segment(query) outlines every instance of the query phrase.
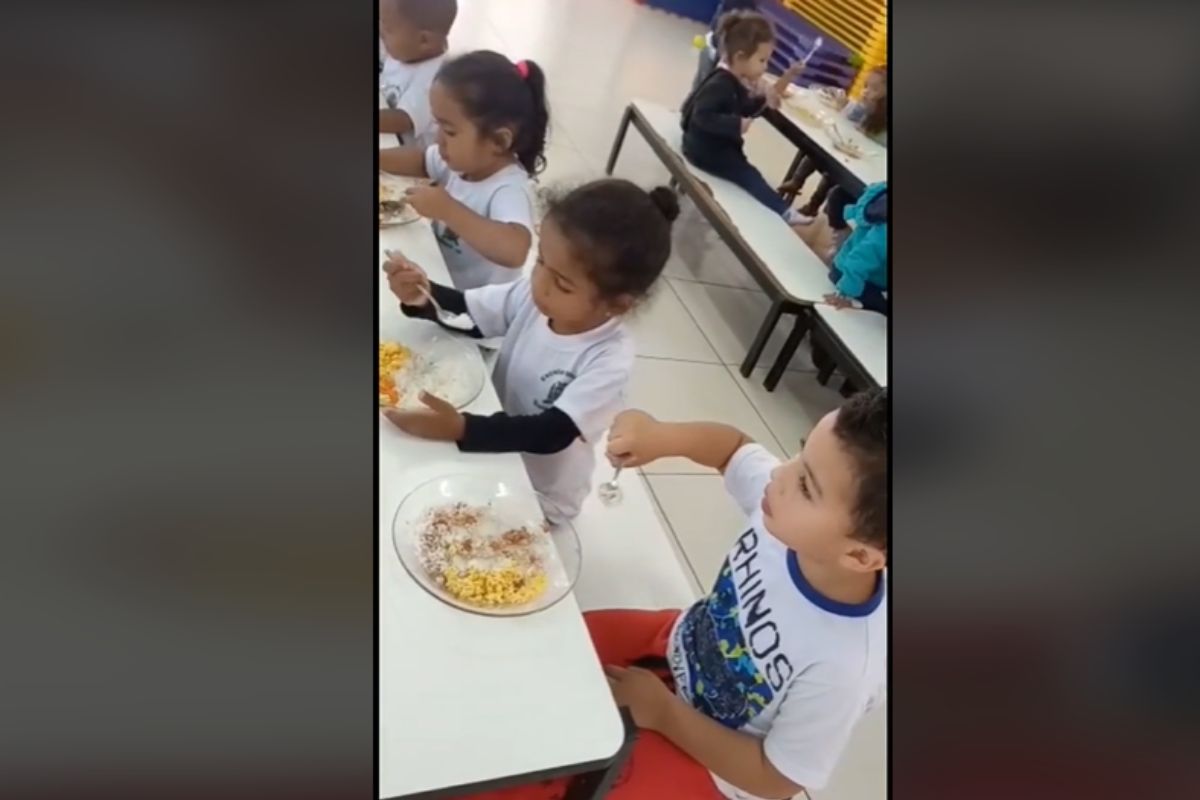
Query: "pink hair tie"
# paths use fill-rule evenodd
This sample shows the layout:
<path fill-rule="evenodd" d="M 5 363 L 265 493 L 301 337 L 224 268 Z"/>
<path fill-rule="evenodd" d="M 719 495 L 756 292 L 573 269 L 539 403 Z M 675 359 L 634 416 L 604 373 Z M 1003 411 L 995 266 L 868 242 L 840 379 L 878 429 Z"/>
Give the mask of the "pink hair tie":
<path fill-rule="evenodd" d="M 529 68 L 527 60 L 522 60 L 514 63 L 521 80 L 527 80 L 529 75 Z"/>

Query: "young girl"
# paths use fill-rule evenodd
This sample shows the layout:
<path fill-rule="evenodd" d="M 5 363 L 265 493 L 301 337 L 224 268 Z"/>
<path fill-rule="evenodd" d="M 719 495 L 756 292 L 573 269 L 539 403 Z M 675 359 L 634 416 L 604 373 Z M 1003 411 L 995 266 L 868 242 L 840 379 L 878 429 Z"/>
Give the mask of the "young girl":
<path fill-rule="evenodd" d="M 532 239 L 531 175 L 541 171 L 549 118 L 542 70 L 532 61 L 513 62 L 492 51 L 475 51 L 444 63 L 429 92 L 430 107 L 438 127 L 437 144 L 425 150 L 401 147 L 380 151 L 380 168 L 393 174 L 432 178 L 432 185 L 410 188 L 407 198 L 417 212 L 434 221 L 434 230 L 455 285 L 462 290 L 517 280 L 528 255 Z"/>
<path fill-rule="evenodd" d="M 757 0 L 721 0 L 710 23 L 710 29 L 704 38 L 703 44 L 700 48 L 697 71 L 692 84 L 693 91 L 698 87 L 705 77 L 716 67 L 719 60 L 719 55 L 716 43 L 716 36 L 720 18 L 727 13 L 740 10 L 758 11 Z"/>
<path fill-rule="evenodd" d="M 775 103 L 784 89 L 803 65 L 799 63 L 790 67 L 766 96 L 757 95 L 748 88 L 759 85 L 774 47 L 774 28 L 765 17 L 755 12 L 739 11 L 725 14 L 719 21 L 717 35 L 723 61 L 705 77 L 684 103 L 682 111 L 683 153 L 690 162 L 700 169 L 737 184 L 769 208 L 792 222 L 797 216 L 745 156 L 743 145 L 744 121 L 759 115 L 769 103 Z"/>
<path fill-rule="evenodd" d="M 428 394 L 421 397 L 428 410 L 408 411 L 385 409 L 386 418 L 411 435 L 455 443 L 464 452 L 522 452 L 534 488 L 545 498 L 543 509 L 551 523 L 576 517 L 590 488 L 596 442 L 621 408 L 634 361 L 634 346 L 622 318 L 648 292 L 665 266 L 670 250 L 670 223 L 680 212 L 674 193 L 660 186 L 649 193 L 622 179 L 605 179 L 586 184 L 551 202 L 540 231 L 538 259 L 530 276 L 505 285 L 481 287 L 464 293 L 429 282 L 418 266 L 391 254 L 385 268 L 392 291 L 400 298 L 405 315 L 437 319 L 424 291 L 429 291 L 445 311 L 469 314 L 477 326 L 471 334 L 477 337 L 505 336 L 493 376 L 504 412 L 487 417 L 459 413 L 450 405 Z"/>
<path fill-rule="evenodd" d="M 888 123 L 888 94 L 887 81 L 888 67 L 884 65 L 875 68 L 868 74 L 860 100 L 854 101 L 843 100 L 842 115 L 851 123 L 871 139 L 886 147 Z M 800 224 L 810 224 L 815 218 L 821 206 L 825 201 L 833 186 L 828 176 L 822 175 L 821 182 L 805 205 L 800 208 Z M 780 193 L 793 198 L 816 169 L 812 159 L 806 158 L 801 161 L 793 176 L 778 188 Z"/>

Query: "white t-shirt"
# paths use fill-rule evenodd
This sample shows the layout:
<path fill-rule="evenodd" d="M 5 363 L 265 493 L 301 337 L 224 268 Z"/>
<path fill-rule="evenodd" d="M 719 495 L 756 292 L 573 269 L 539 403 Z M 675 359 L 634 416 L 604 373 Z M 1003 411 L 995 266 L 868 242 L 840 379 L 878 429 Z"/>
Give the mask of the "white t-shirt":
<path fill-rule="evenodd" d="M 450 170 L 435 145 L 426 150 L 426 173 L 433 181 L 444 188 L 449 195 L 475 213 L 494 221 L 520 224 L 530 231 L 532 242 L 533 214 L 528 173 L 518 164 L 509 165 L 482 181 L 470 181 Z M 455 286 L 463 291 L 487 285 L 512 282 L 521 276 L 521 268 L 510 269 L 488 260 L 441 222 L 435 222 L 433 228 Z"/>
<path fill-rule="evenodd" d="M 383 70 L 380 76 L 380 87 L 385 97 L 395 96 L 395 109 L 406 112 L 413 122 L 413 132 L 399 136 L 402 145 L 426 148 L 436 142 L 437 126 L 432 114 L 429 101 L 429 91 L 438 71 L 445 60 L 445 56 L 439 56 L 416 63 L 404 63 L 385 55 Z"/>
<path fill-rule="evenodd" d="M 525 464 L 534 488 L 548 500 L 542 509 L 553 524 L 576 516 L 591 487 L 596 445 L 625 403 L 625 393 L 635 361 L 634 340 L 618 317 L 586 333 L 567 336 L 555 333 L 532 300 L 529 278 L 522 278 L 515 282 L 476 289 L 465 293 L 469 313 L 485 337 L 504 336 L 492 377 L 503 409 L 509 415 L 534 415 L 553 407 L 567 413 L 582 435 L 563 451 L 547 455 L 523 454 Z"/>
<path fill-rule="evenodd" d="M 748 526 L 726 558 L 712 591 L 682 615 L 672 631 L 668 655 L 680 698 L 723 725 L 764 739 L 764 751 L 774 767 L 786 777 L 810 790 L 824 788 L 857 720 L 883 698 L 886 682 L 886 575 L 881 573 L 876 593 L 863 605 L 848 605 L 823 597 L 804 579 L 795 554 L 764 528 L 760 503 L 778 459 L 760 445 L 746 445 L 734 455 L 725 473 L 725 486 L 748 517 Z M 714 776 L 717 787 L 730 799 L 759 800 Z"/>

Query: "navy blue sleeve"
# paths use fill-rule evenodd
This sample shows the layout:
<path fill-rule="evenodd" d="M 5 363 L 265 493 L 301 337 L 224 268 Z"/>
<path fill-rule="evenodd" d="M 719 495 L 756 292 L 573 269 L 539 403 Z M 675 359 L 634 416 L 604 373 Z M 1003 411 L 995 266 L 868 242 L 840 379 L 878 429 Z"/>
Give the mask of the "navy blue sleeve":
<path fill-rule="evenodd" d="M 458 442 L 459 449 L 464 452 L 496 453 L 513 452 L 536 454 L 550 454 L 560 452 L 569 446 L 581 435 L 572 418 L 560 409 L 551 408 L 539 414 L 512 416 L 502 412 L 487 416 L 464 414 L 465 426 L 463 438 Z"/>

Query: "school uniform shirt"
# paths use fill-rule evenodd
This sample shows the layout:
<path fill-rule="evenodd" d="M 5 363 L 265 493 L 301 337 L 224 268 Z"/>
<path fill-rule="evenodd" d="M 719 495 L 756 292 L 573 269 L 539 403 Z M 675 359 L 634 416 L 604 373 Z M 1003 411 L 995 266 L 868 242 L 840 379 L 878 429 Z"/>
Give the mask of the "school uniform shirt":
<path fill-rule="evenodd" d="M 475 213 L 494 221 L 520 224 L 530 231 L 532 240 L 533 214 L 528 173 L 518 164 L 509 165 L 482 181 L 469 181 L 449 168 L 434 145 L 426 150 L 426 173 L 451 196 Z M 523 270 L 506 268 L 487 259 L 441 222 L 434 222 L 433 228 L 455 286 L 463 291 L 487 285 L 511 282 L 520 277 Z"/>
<path fill-rule="evenodd" d="M 780 773 L 811 791 L 825 786 L 857 720 L 883 698 L 886 676 L 886 626 L 885 575 L 881 572 L 875 593 L 865 604 L 851 605 L 824 598 L 804 579 L 796 555 L 764 528 L 761 501 L 778 459 L 760 445 L 746 445 L 732 457 L 725 474 L 725 486 L 748 517 L 748 525 L 727 556 L 712 591 L 683 614 L 672 631 L 668 655 L 680 697 L 702 713 L 729 728 L 764 739 L 765 755 Z M 729 798 L 760 800 L 714 776 L 715 785 Z"/>
<path fill-rule="evenodd" d="M 504 337 L 492 377 L 503 409 L 509 415 L 535 415 L 555 407 L 570 416 L 581 435 L 563 451 L 547 455 L 522 454 L 533 486 L 546 500 L 543 509 L 552 524 L 576 517 L 591 487 L 597 443 L 625 404 L 625 394 L 635 361 L 635 344 L 619 317 L 593 330 L 576 335 L 561 335 L 551 330 L 549 320 L 535 306 L 528 277 L 515 282 L 480 288 L 464 293 L 468 311 L 484 337 Z"/>
<path fill-rule="evenodd" d="M 404 63 L 385 55 L 380 81 L 385 96 L 395 96 L 396 102 L 394 108 L 407 113 L 413 124 L 413 132 L 399 136 L 402 145 L 426 148 L 436 142 L 437 128 L 429 103 L 429 91 L 437 73 L 445 60 L 445 56 L 439 56 L 416 63 Z"/>

